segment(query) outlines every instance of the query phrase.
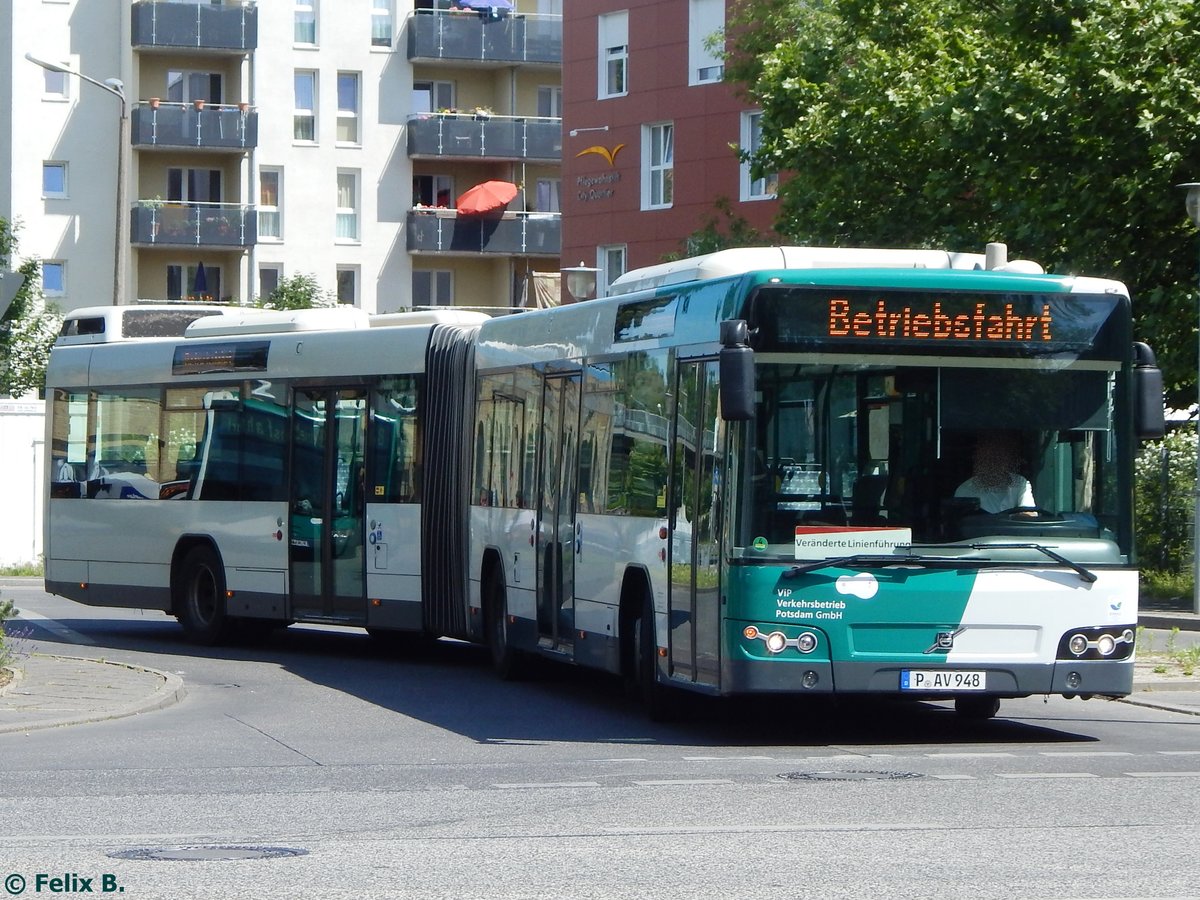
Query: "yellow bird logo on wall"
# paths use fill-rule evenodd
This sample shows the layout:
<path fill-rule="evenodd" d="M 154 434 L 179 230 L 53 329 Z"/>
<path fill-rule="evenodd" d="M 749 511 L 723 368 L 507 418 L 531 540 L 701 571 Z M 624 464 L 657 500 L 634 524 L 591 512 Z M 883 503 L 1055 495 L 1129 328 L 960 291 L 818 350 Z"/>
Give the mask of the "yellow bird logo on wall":
<path fill-rule="evenodd" d="M 610 167 L 615 167 L 615 161 L 617 156 L 626 145 L 625 143 L 620 143 L 610 149 L 599 145 L 595 145 L 587 148 L 576 154 L 576 158 L 582 157 L 588 154 L 595 154 L 601 157 L 607 161 Z"/>

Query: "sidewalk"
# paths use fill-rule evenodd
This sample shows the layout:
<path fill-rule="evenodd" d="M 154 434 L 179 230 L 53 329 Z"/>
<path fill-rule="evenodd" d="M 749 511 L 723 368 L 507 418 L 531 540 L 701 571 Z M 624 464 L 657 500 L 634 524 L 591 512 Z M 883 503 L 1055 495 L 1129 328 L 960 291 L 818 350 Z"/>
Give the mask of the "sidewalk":
<path fill-rule="evenodd" d="M 14 663 L 15 679 L 0 690 L 0 734 L 19 732 L 115 719 L 169 706 L 183 698 L 186 692 L 182 680 L 176 675 L 142 667 L 98 659 L 34 654 Z"/>

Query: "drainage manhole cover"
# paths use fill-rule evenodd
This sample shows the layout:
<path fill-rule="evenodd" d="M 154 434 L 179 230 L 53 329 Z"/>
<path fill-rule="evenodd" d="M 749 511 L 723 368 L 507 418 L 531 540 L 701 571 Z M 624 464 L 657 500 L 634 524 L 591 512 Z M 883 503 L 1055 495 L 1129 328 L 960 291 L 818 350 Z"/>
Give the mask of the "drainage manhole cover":
<path fill-rule="evenodd" d="M 198 845 L 190 846 L 159 848 L 143 848 L 107 853 L 110 858 L 130 860 L 175 861 L 232 861 L 256 859 L 272 859 L 306 855 L 308 851 L 300 848 L 238 845 Z"/>
<path fill-rule="evenodd" d="M 917 779 L 925 776 L 919 773 L 905 772 L 877 771 L 849 770 L 847 771 L 789 772 L 780 774 L 779 777 L 787 780 L 808 781 L 836 781 L 840 782 L 849 781 L 888 780 Z"/>

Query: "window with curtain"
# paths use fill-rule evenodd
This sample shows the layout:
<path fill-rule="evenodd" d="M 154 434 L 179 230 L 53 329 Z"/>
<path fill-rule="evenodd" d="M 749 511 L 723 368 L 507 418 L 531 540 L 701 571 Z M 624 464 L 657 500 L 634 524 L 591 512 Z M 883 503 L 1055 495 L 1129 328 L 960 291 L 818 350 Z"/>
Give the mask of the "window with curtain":
<path fill-rule="evenodd" d="M 453 305 L 452 272 L 447 270 L 424 271 L 420 270 L 414 270 L 412 276 L 413 289 L 412 294 L 414 307 L 433 306 L 446 306 Z"/>
<path fill-rule="evenodd" d="M 598 88 L 598 99 L 626 95 L 628 91 L 627 77 L 628 55 L 628 10 L 598 16 L 599 57 Z"/>
<path fill-rule="evenodd" d="M 643 126 L 643 186 L 642 209 L 650 209 L 671 207 L 673 199 L 673 123 L 660 123 L 651 125 Z"/>
<path fill-rule="evenodd" d="M 536 211 L 543 212 L 561 212 L 561 179 L 546 179 L 538 178 L 536 185 Z"/>
<path fill-rule="evenodd" d="M 338 72 L 337 79 L 338 111 L 337 116 L 337 142 L 356 144 L 360 143 L 359 123 L 360 119 L 359 114 L 360 97 L 359 92 L 360 78 L 357 72 Z"/>
<path fill-rule="evenodd" d="M 723 47 L 710 47 L 710 41 L 723 35 L 725 20 L 725 0 L 689 0 L 689 62 L 688 83 L 692 85 L 720 81 L 723 76 L 723 62 L 719 54 Z"/>
<path fill-rule="evenodd" d="M 371 45 L 378 47 L 388 47 L 392 46 L 393 21 L 391 5 L 391 0 L 372 0 L 371 19 Z"/>
<path fill-rule="evenodd" d="M 294 40 L 296 44 L 314 45 L 317 43 L 316 12 L 317 0 L 296 0 L 294 10 Z"/>
<path fill-rule="evenodd" d="M 282 239 L 281 222 L 281 195 L 282 169 L 261 169 L 259 175 L 258 236 L 260 240 L 278 240 Z"/>
<path fill-rule="evenodd" d="M 295 141 L 316 142 L 316 105 L 317 75 L 315 71 L 297 70 L 294 76 L 294 137 Z"/>
<path fill-rule="evenodd" d="M 342 241 L 358 241 L 359 235 L 357 200 L 358 190 L 357 186 L 358 178 L 357 172 L 349 171 L 338 171 L 336 178 L 337 189 L 336 238 Z"/>

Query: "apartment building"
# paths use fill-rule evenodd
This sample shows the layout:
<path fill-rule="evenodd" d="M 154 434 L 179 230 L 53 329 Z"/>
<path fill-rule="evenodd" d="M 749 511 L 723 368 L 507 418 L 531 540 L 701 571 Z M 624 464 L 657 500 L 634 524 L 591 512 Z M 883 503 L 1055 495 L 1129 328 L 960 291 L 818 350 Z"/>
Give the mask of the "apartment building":
<path fill-rule="evenodd" d="M 0 113 L 0 215 L 21 222 L 20 251 L 44 259 L 44 290 L 65 309 L 101 303 L 203 298 L 238 303 L 267 294 L 284 278 L 307 273 L 340 302 L 382 312 L 432 304 L 508 308 L 525 302 L 530 273 L 560 270 L 562 0 L 327 0 L 181 0 L 17 0 L 0 15 L 0 42 L 11 60 L 0 81 L 11 101 Z M 469 188 L 491 180 L 516 186 L 514 198 L 483 215 L 458 215 L 455 200 Z"/>
<path fill-rule="evenodd" d="M 600 292 L 624 271 L 661 262 L 665 254 L 682 252 L 687 238 L 717 213 L 717 201 L 727 201 L 730 213 L 768 235 L 777 213 L 775 176 L 754 178 L 738 157 L 738 148 L 754 148 L 761 132 L 759 111 L 747 105 L 724 80 L 722 58 L 709 39 L 724 32 L 726 0 L 571 0 L 564 22 L 564 98 L 563 209 L 565 224 L 563 259 L 569 262 L 583 261 L 599 268 Z"/>

